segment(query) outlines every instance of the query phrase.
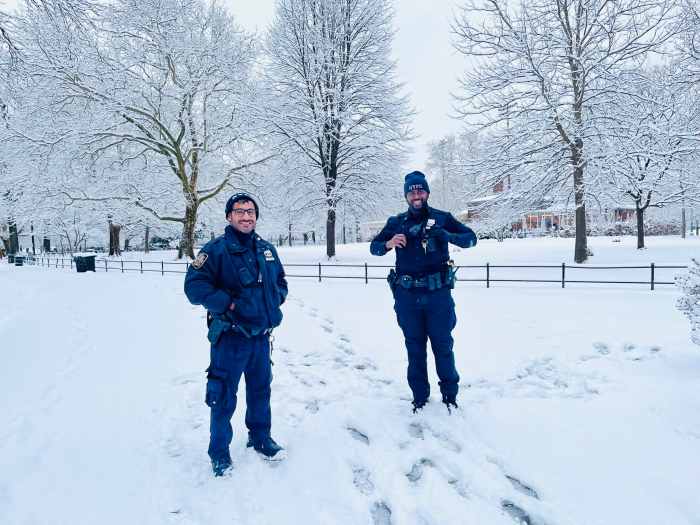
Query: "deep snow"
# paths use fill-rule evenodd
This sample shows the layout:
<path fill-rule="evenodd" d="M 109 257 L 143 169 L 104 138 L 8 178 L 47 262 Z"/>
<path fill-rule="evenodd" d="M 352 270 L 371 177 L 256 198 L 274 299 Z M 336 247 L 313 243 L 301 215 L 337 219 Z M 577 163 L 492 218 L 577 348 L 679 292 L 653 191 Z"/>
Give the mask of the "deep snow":
<path fill-rule="evenodd" d="M 0 286 L 5 302 L 0 318 L 0 380 L 4 393 L 0 402 L 0 522 L 11 524 L 260 524 L 275 523 L 512 524 L 520 514 L 539 524 L 697 524 L 700 519 L 700 393 L 700 349 L 690 343 L 688 323 L 673 306 L 678 293 L 670 286 L 653 292 L 644 287 L 505 285 L 462 284 L 454 291 L 458 316 L 455 350 L 461 381 L 460 409 L 450 416 L 439 402 L 435 374 L 431 373 L 433 400 L 424 411 L 413 416 L 405 378 L 405 354 L 385 282 L 292 279 L 283 325 L 275 333 L 273 400 L 273 436 L 288 448 L 289 459 L 273 468 L 245 448 L 244 395 L 234 418 L 233 475 L 213 480 L 206 455 L 208 415 L 203 396 L 208 353 L 202 309 L 188 304 L 182 292 L 182 276 L 126 273 L 75 274 L 68 270 L 0 265 Z M 567 247 L 537 239 L 487 243 L 455 255 L 472 264 L 523 261 L 558 264 L 570 257 Z M 642 254 L 604 239 L 594 248 L 596 264 L 661 262 L 685 265 L 698 241 L 663 240 Z M 283 261 L 318 261 L 320 247 L 281 249 Z M 340 250 L 340 262 L 361 262 L 366 245 Z M 391 256 L 366 261 L 391 264 Z"/>

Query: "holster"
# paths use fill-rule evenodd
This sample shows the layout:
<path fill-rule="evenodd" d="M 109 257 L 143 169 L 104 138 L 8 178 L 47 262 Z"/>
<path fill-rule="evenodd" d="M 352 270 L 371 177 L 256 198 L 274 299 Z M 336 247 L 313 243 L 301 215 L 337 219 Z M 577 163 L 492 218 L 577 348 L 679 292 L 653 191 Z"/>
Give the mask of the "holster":
<path fill-rule="evenodd" d="M 397 275 L 395 269 L 392 268 L 389 272 L 387 277 L 387 281 L 389 285 L 392 292 L 393 293 L 395 292 L 397 284 Z"/>
<path fill-rule="evenodd" d="M 222 335 L 232 327 L 231 322 L 227 320 L 224 316 L 212 316 L 211 321 L 207 335 L 209 342 L 214 345 L 217 344 Z"/>

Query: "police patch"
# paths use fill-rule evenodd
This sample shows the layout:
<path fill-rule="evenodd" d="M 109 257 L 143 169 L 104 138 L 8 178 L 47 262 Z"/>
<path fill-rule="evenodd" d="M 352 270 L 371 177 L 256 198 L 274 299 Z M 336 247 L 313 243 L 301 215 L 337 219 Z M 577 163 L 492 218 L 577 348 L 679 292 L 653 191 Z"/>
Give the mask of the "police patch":
<path fill-rule="evenodd" d="M 209 255 L 203 252 L 200 252 L 196 258 L 192 263 L 192 265 L 196 270 L 201 269 L 207 260 Z"/>
<path fill-rule="evenodd" d="M 275 259 L 273 255 L 271 250 L 265 250 L 264 254 L 266 261 L 274 261 Z"/>

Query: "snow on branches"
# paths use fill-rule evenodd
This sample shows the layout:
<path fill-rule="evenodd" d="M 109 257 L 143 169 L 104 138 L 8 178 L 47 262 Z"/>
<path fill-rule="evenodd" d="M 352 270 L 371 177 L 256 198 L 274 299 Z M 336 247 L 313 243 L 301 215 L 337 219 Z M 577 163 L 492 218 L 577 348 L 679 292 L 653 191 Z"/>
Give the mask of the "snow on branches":
<path fill-rule="evenodd" d="M 691 326 L 691 338 L 694 343 L 700 345 L 700 262 L 696 259 L 692 259 L 689 269 L 687 274 L 680 276 L 676 279 L 677 285 L 680 289 L 683 295 L 677 302 L 678 309 L 689 319 Z"/>

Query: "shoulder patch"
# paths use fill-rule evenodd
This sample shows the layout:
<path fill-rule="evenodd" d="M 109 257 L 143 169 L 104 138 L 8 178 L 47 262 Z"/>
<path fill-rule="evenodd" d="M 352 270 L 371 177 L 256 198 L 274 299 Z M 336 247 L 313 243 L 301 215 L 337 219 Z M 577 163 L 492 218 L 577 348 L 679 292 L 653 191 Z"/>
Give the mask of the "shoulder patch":
<path fill-rule="evenodd" d="M 191 263 L 194 268 L 198 270 L 201 269 L 206 262 L 208 258 L 208 254 L 204 252 L 200 252 L 197 256 L 195 260 Z"/>
<path fill-rule="evenodd" d="M 273 255 L 272 251 L 269 249 L 268 249 L 264 251 L 264 254 L 266 261 L 275 261 L 275 257 Z"/>

